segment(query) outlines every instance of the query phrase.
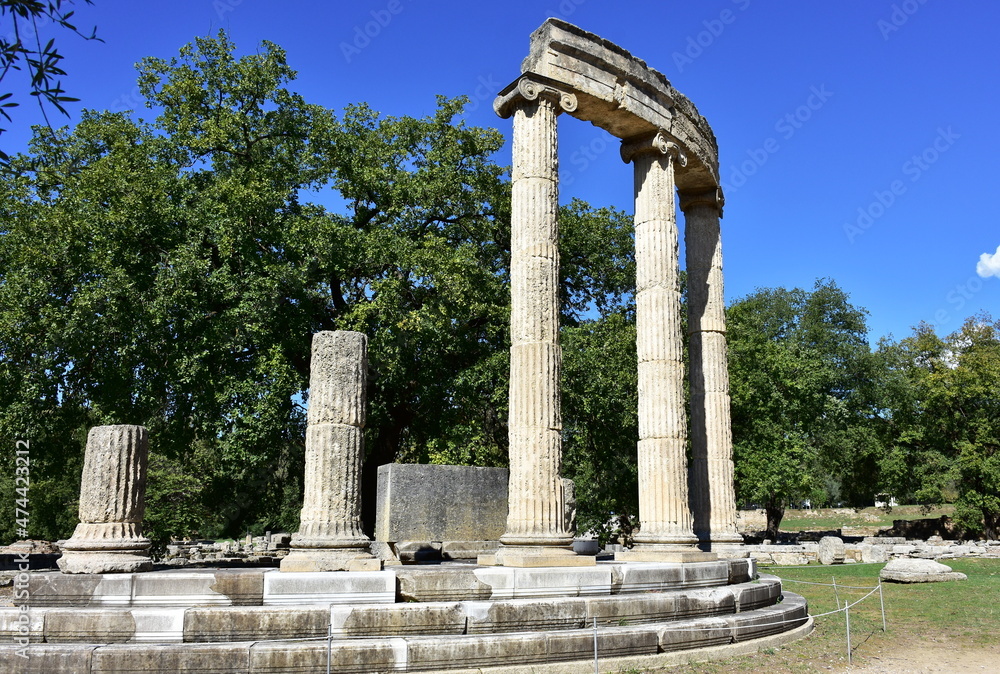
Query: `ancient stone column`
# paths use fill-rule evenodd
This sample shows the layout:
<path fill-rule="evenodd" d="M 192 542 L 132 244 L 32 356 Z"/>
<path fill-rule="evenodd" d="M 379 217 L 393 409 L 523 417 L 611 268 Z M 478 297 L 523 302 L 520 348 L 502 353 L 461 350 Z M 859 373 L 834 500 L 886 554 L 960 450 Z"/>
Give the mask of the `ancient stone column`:
<path fill-rule="evenodd" d="M 636 316 L 638 371 L 638 465 L 640 532 L 634 537 L 635 553 L 693 551 L 697 539 L 693 534 L 687 482 L 687 432 L 678 251 L 678 231 L 675 213 L 674 163 L 686 164 L 686 159 L 678 145 L 662 132 L 623 142 L 622 160 L 634 163 L 635 208 Z"/>
<path fill-rule="evenodd" d="M 57 562 L 63 573 L 84 573 L 91 574 L 147 571 L 153 567 L 148 554 L 150 542 L 142 533 L 147 466 L 148 436 L 145 427 L 132 425 L 112 425 L 92 428 L 88 435 L 81 484 L 78 524 L 73 535 L 62 547 L 63 554 Z"/>
<path fill-rule="evenodd" d="M 742 544 L 742 537 L 737 533 L 727 351 L 724 304 L 720 224 L 722 204 L 719 190 L 680 194 L 680 206 L 685 214 L 685 233 L 688 305 L 692 463 L 691 480 L 694 529 L 701 542 L 716 550 L 722 545 Z"/>
<path fill-rule="evenodd" d="M 370 552 L 370 540 L 363 532 L 361 520 L 360 476 L 363 456 L 363 432 L 366 414 L 367 338 L 364 334 L 344 331 L 324 331 L 314 334 L 312 345 L 306 452 L 300 529 L 291 539 L 292 550 L 281 562 L 280 571 L 378 570 L 381 564 Z"/>
<path fill-rule="evenodd" d="M 513 88 L 500 95 L 494 107 L 502 117 L 513 116 L 512 223 L 511 246 L 511 338 L 509 406 L 509 502 L 507 523 L 496 562 L 509 566 L 529 566 L 594 563 L 593 558 L 578 557 L 572 553 L 572 532 L 565 529 L 563 484 L 561 478 L 561 447 L 559 311 L 559 293 L 557 113 L 576 109 L 576 98 L 525 76 Z"/>

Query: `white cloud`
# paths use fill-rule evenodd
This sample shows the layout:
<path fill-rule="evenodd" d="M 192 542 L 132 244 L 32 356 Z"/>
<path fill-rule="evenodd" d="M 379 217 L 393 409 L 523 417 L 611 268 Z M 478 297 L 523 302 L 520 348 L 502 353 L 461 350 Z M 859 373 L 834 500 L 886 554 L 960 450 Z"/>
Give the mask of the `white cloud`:
<path fill-rule="evenodd" d="M 1000 277 L 1000 245 L 994 254 L 984 253 L 980 256 L 979 262 L 977 264 L 976 270 L 979 276 L 985 278 L 992 276 Z"/>

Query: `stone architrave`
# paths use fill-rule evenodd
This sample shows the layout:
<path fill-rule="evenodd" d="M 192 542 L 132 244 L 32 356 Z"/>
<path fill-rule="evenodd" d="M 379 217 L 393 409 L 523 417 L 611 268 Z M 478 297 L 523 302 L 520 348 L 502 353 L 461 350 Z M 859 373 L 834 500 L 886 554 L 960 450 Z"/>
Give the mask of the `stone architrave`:
<path fill-rule="evenodd" d="M 737 529 L 733 466 L 728 364 L 724 305 L 720 220 L 723 199 L 719 191 L 714 189 L 700 192 L 680 192 L 680 206 L 685 214 L 685 235 L 688 305 L 692 466 L 691 474 L 692 504 L 695 533 L 703 543 L 711 546 L 741 544 L 743 540 Z"/>
<path fill-rule="evenodd" d="M 367 366 L 367 338 L 363 333 L 343 331 L 325 331 L 314 334 L 312 344 L 309 403 L 307 420 L 306 453 L 300 528 L 291 541 L 292 551 L 281 560 L 280 571 L 379 570 L 382 564 L 370 553 L 370 540 L 363 532 L 361 520 L 360 476 L 363 454 L 363 432 L 365 421 Z"/>
<path fill-rule="evenodd" d="M 563 485 L 560 474 L 562 458 L 560 396 L 561 348 L 559 344 L 559 292 L 557 115 L 562 111 L 574 111 L 577 98 L 526 75 L 497 99 L 494 108 L 501 117 L 513 117 L 512 219 L 511 246 L 511 339 L 509 409 L 509 499 L 507 523 L 495 561 L 507 566 L 573 565 L 594 563 L 593 558 L 579 557 L 572 552 L 573 533 L 566 530 Z"/>
<path fill-rule="evenodd" d="M 651 136 L 624 142 L 621 151 L 623 161 L 634 163 L 635 207 L 636 315 L 638 369 L 638 466 L 640 531 L 634 538 L 636 552 L 692 550 L 697 539 L 693 534 L 688 495 L 686 447 L 687 441 L 678 249 L 678 233 L 675 212 L 674 162 L 687 163 L 679 147 L 665 132 L 658 131 Z"/>
<path fill-rule="evenodd" d="M 126 573 L 152 570 L 152 563 L 149 556 L 150 541 L 142 533 L 148 450 L 148 435 L 145 427 L 132 425 L 112 425 L 92 428 L 88 435 L 81 485 L 79 512 L 80 521 L 71 538 L 62 545 L 63 556 L 56 562 L 63 573 L 81 574 Z"/>

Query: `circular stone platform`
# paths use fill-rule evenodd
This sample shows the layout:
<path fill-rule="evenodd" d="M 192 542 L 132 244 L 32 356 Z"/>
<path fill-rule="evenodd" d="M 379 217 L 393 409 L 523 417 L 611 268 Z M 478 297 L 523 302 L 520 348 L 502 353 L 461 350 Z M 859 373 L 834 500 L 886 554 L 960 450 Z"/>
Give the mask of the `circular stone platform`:
<path fill-rule="evenodd" d="M 332 672 L 450 671 L 523 665 L 535 667 L 593 659 L 595 628 L 600 661 L 684 652 L 699 659 L 710 659 L 773 637 L 791 641 L 812 629 L 804 599 L 782 591 L 778 578 L 757 574 L 753 560 L 740 559 L 688 564 L 601 562 L 592 567 L 505 568 L 456 563 L 390 567 L 385 571 L 284 573 L 271 569 L 209 569 L 86 576 L 34 571 L 29 582 L 30 610 L 0 608 L 0 670 L 34 672 L 174 672 L 180 670 L 223 672 L 326 672 L 328 651 Z M 31 645 L 17 643 L 26 636 Z"/>

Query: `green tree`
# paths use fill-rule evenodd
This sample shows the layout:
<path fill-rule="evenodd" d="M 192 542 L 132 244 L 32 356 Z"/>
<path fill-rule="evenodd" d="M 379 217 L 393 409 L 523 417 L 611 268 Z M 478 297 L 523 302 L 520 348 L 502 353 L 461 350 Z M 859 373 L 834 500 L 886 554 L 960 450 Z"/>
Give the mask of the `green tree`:
<path fill-rule="evenodd" d="M 149 427 L 155 470 L 177 476 L 152 499 L 151 520 L 207 536 L 297 525 L 295 476 L 301 475 L 311 333 L 347 328 L 369 334 L 370 382 L 364 493 L 373 494 L 377 466 L 399 458 L 438 459 L 449 457 L 480 464 L 503 463 L 506 455 L 506 363 L 509 292 L 509 181 L 492 158 L 502 145 L 501 133 L 456 122 L 464 101 L 439 99 L 437 112 L 423 119 L 382 116 L 364 105 L 350 105 L 340 114 L 306 102 L 286 86 L 295 76 L 279 46 L 264 42 L 258 53 L 236 58 L 234 45 L 223 35 L 198 39 L 173 59 L 146 58 L 140 65 L 139 88 L 158 117 L 149 123 L 118 114 L 88 111 L 74 130 L 38 131 L 28 154 L 12 157 L 0 196 L 0 443 L 11 453 L 17 437 L 31 440 L 34 483 L 59 485 L 35 496 L 68 516 L 37 516 L 32 533 L 54 539 L 70 534 L 85 429 L 105 423 L 141 423 Z M 608 290 L 570 288 L 563 303 L 567 314 L 582 305 L 614 305 L 620 273 L 612 263 L 632 248 L 620 216 L 576 203 L 565 209 L 565 279 L 595 278 Z M 201 501 L 199 507 L 166 514 L 183 494 Z"/>
<path fill-rule="evenodd" d="M 865 311 L 850 304 L 847 295 L 831 281 L 818 280 L 812 290 L 762 289 L 732 305 L 727 312 L 737 497 L 742 501 L 761 504 L 767 513 L 767 536 L 776 539 L 785 508 L 791 503 L 808 499 L 819 501 L 833 496 L 872 497 L 877 476 L 867 475 L 864 468 L 882 455 L 872 424 L 881 410 L 876 395 L 880 368 L 866 341 Z"/>
<path fill-rule="evenodd" d="M 968 532 L 990 538 L 1000 537 L 1000 388 L 1000 324 L 986 314 L 968 318 L 960 330 L 944 338 L 938 337 L 930 324 L 916 326 L 913 335 L 896 344 L 888 343 L 882 347 L 906 383 L 897 399 L 890 427 L 892 445 L 884 469 L 889 487 L 897 494 L 911 496 L 921 503 L 941 503 L 953 492 L 956 497 L 956 519 Z"/>

